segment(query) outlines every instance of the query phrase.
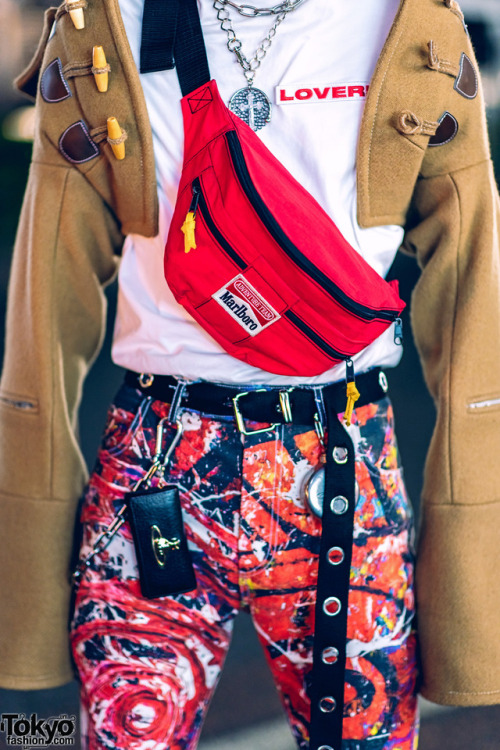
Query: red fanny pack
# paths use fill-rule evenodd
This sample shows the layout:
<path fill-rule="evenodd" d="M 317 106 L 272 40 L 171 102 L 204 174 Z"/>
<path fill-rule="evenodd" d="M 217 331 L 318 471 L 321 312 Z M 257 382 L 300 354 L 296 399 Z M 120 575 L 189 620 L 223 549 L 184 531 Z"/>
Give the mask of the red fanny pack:
<path fill-rule="evenodd" d="M 262 143 L 258 136 L 223 104 L 214 80 L 182 98 L 185 140 L 184 163 L 177 201 L 165 250 L 165 277 L 176 299 L 230 355 L 274 374 L 307 376 L 316 375 L 353 356 L 377 338 L 398 317 L 405 305 L 398 295 L 397 282 L 386 282 L 347 242 L 329 216 Z"/>

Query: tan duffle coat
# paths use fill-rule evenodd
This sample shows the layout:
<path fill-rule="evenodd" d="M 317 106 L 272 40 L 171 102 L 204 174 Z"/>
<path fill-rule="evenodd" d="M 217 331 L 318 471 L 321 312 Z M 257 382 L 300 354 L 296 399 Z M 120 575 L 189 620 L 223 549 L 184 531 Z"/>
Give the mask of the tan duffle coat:
<path fill-rule="evenodd" d="M 417 590 L 424 696 L 439 703 L 470 705 L 500 702 L 500 481 L 497 464 L 500 447 L 500 273 L 498 200 L 489 153 L 482 96 L 472 49 L 456 0 L 403 0 L 377 65 L 365 106 L 357 156 L 359 225 L 401 224 L 406 227 L 405 248 L 416 256 L 423 271 L 412 300 L 412 323 L 427 383 L 437 405 L 437 420 L 426 463 L 417 573 Z M 38 73 L 58 57 L 64 70 L 87 69 L 88 75 L 68 76 L 69 98 L 49 103 L 37 92 L 37 123 L 32 164 L 15 249 L 9 293 L 6 349 L 0 394 L 0 683 L 3 688 L 30 689 L 56 686 L 72 679 L 67 636 L 68 566 L 76 504 L 86 480 L 86 469 L 78 445 L 77 412 L 84 378 L 102 343 L 105 307 L 102 286 L 113 278 L 123 237 L 129 232 L 156 235 L 158 212 L 152 137 L 139 77 L 131 55 L 116 0 L 86 0 L 84 29 L 76 31 L 65 6 L 47 11 L 45 33 L 31 67 L 18 79 L 20 88 L 35 94 Z M 83 121 L 96 142 L 110 114 L 127 130 L 126 159 L 118 161 L 106 140 L 98 142 L 95 157 L 73 165 L 59 149 L 59 137 L 72 123 Z M 108 93 L 99 93 L 90 70 L 92 45 L 102 44 L 111 68 Z M 56 14 L 55 32 L 48 38 Z"/>

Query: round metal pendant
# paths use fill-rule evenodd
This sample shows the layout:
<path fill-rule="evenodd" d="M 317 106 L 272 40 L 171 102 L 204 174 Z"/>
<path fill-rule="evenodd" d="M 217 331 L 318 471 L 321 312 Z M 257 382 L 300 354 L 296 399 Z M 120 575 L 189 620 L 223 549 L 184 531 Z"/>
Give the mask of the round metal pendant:
<path fill-rule="evenodd" d="M 308 504 L 312 512 L 318 517 L 322 517 L 323 511 L 324 492 L 325 482 L 325 471 L 324 467 L 320 467 L 314 471 L 308 479 L 305 486 L 305 496 Z"/>
<path fill-rule="evenodd" d="M 322 466 L 315 469 L 305 482 L 304 489 L 304 494 L 307 502 L 313 514 L 321 518 L 323 514 L 324 495 L 325 487 L 325 468 Z M 355 480 L 355 502 L 357 502 L 359 495 L 359 485 Z M 331 510 L 337 513 L 346 511 L 347 507 L 340 510 L 339 506 L 334 505 Z M 334 498 L 332 504 L 338 499 Z"/>
<path fill-rule="evenodd" d="M 252 130 L 256 131 L 264 127 L 271 120 L 271 102 L 265 93 L 258 89 L 251 87 L 245 87 L 235 92 L 232 96 L 228 105 L 230 110 L 250 126 Z"/>

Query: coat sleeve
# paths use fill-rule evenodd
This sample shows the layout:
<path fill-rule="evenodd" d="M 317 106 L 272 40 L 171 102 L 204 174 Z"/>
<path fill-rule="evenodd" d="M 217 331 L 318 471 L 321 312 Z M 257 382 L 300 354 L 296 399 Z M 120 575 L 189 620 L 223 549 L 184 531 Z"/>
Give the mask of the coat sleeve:
<path fill-rule="evenodd" d="M 103 286 L 113 278 L 124 235 L 134 232 L 153 237 L 157 232 L 158 206 L 152 137 L 142 89 L 116 3 L 100 2 L 87 5 L 84 30 L 75 30 L 64 4 L 46 11 L 44 28 L 37 53 L 17 81 L 18 87 L 36 99 L 36 124 L 32 164 L 17 236 L 9 288 L 5 360 L 0 386 L 0 630 L 0 686 L 10 689 L 31 689 L 57 686 L 72 679 L 67 632 L 69 594 L 68 571 L 76 505 L 86 479 L 86 469 L 78 444 L 77 416 L 84 377 L 100 348 L 104 333 L 105 305 Z M 114 115 L 128 135 L 125 160 L 115 159 L 109 145 L 97 135 L 104 132 L 108 115 Z M 104 48 L 111 68 L 108 92 L 98 92 L 91 70 L 91 50 L 97 39 Z M 69 132 L 81 133 L 69 152 L 64 136 Z"/>
<path fill-rule="evenodd" d="M 490 157 L 484 105 L 475 56 L 458 3 L 433 0 L 407 0 L 401 4 L 390 38 L 381 56 L 367 98 L 358 154 L 358 210 L 364 227 L 396 222 L 406 225 L 405 249 L 416 257 L 422 272 L 412 300 L 412 326 L 427 385 L 436 403 L 437 419 L 425 466 L 417 565 L 418 624 L 422 659 L 422 693 L 428 700 L 451 705 L 476 705 L 500 702 L 500 640 L 498 636 L 498 602 L 500 559 L 500 487 L 497 464 L 500 441 L 500 281 L 498 197 Z"/>
<path fill-rule="evenodd" d="M 422 271 L 412 299 L 412 325 L 427 384 L 437 406 L 437 419 L 425 467 L 417 566 L 417 598 L 423 675 L 422 694 L 435 702 L 453 705 L 471 705 L 500 703 L 500 641 L 498 637 L 498 578 L 500 567 L 500 494 L 497 463 L 500 444 L 500 269 L 499 200 L 489 150 L 480 88 L 476 97 L 468 100 L 452 90 L 449 97 L 460 128 L 452 142 L 428 149 L 413 196 L 411 225 L 405 240 L 406 249 L 415 254 Z M 465 48 L 474 64 L 472 48 Z"/>
<path fill-rule="evenodd" d="M 17 235 L 9 287 L 6 348 L 0 391 L 0 600 L 0 682 L 3 687 L 18 689 L 50 687 L 72 680 L 67 639 L 67 617 L 69 593 L 68 567 L 76 504 L 86 477 L 86 468 L 77 443 L 77 414 L 84 376 L 100 347 L 104 333 L 105 301 L 102 286 L 114 276 L 116 265 L 114 253 L 123 241 L 112 214 L 83 174 L 42 149 L 43 160 L 32 164 Z"/>

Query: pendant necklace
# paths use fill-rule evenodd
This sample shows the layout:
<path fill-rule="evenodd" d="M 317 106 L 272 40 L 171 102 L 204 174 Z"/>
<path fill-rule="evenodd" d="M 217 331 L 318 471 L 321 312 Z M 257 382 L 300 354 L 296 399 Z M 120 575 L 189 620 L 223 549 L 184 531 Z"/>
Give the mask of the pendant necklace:
<path fill-rule="evenodd" d="M 234 53 L 247 81 L 247 86 L 236 91 L 231 97 L 228 104 L 229 109 L 249 125 L 252 130 L 257 131 L 270 122 L 272 105 L 268 97 L 264 92 L 253 85 L 256 72 L 270 48 L 278 27 L 290 11 L 297 7 L 305 0 L 287 0 L 273 7 L 260 9 L 249 5 L 238 5 L 231 0 L 214 0 L 213 6 L 217 12 L 217 17 L 221 24 L 221 29 L 226 32 L 228 38 L 227 46 L 230 51 Z M 252 17 L 263 15 L 274 15 L 276 18 L 266 37 L 261 42 L 252 59 L 248 60 L 241 49 L 242 43 L 236 36 L 229 13 L 228 6 L 236 10 L 243 16 Z"/>

